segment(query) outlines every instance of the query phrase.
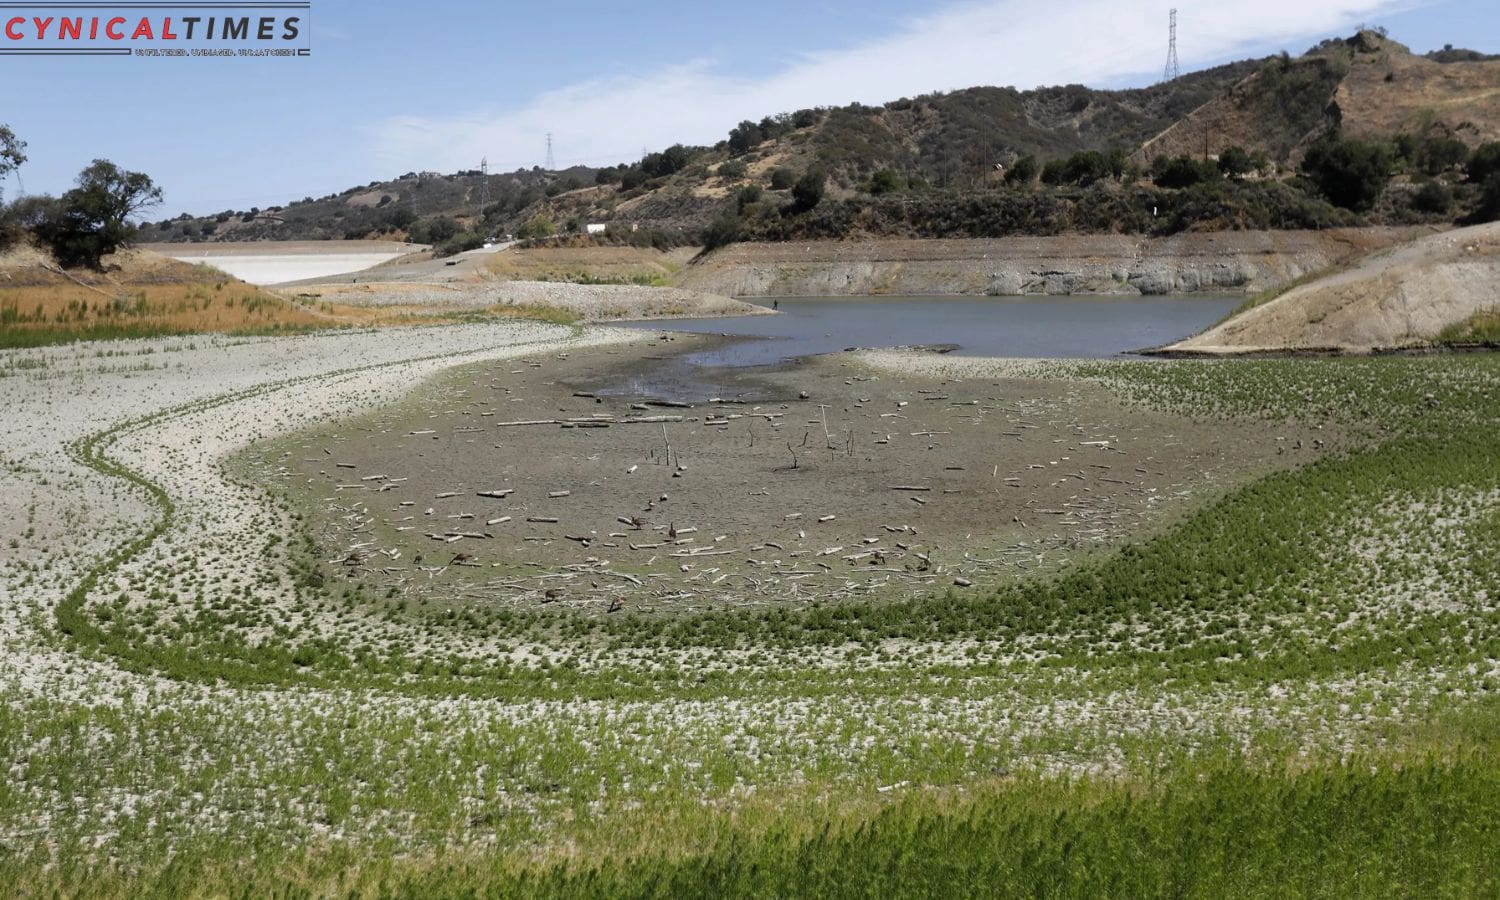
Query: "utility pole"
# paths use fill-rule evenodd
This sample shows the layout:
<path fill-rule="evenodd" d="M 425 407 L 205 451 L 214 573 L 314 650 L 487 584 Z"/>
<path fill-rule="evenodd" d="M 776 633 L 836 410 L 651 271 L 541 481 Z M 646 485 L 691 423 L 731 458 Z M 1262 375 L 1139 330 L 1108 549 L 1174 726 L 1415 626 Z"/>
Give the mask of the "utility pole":
<path fill-rule="evenodd" d="M 1178 10 L 1174 7 L 1170 13 L 1169 48 L 1168 58 L 1164 71 L 1163 82 L 1175 81 L 1180 75 L 1180 69 L 1177 45 L 1177 22 Z"/>

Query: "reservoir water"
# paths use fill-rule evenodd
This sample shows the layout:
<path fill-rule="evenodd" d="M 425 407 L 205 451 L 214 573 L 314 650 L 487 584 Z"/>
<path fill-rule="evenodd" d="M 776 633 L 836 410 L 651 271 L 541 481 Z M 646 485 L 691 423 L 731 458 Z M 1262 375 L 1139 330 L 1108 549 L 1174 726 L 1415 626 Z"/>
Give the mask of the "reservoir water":
<path fill-rule="evenodd" d="M 763 306 L 779 305 L 780 316 L 633 322 L 628 327 L 744 337 L 731 345 L 688 357 L 688 361 L 699 365 L 740 367 L 772 364 L 794 358 L 849 349 L 926 345 L 951 345 L 961 355 L 1039 358 L 1109 358 L 1170 343 L 1197 333 L 1222 319 L 1242 301 L 1240 297 L 888 297 L 849 299 L 793 299 L 754 301 Z"/>
<path fill-rule="evenodd" d="M 762 306 L 777 306 L 780 315 L 731 318 L 661 320 L 626 324 L 622 327 L 668 332 L 687 332 L 732 337 L 708 349 L 674 356 L 620 384 L 602 386 L 605 392 L 683 400 L 744 395 L 733 371 L 780 364 L 794 359 L 856 348 L 936 346 L 969 356 L 1075 359 L 1113 358 L 1183 339 L 1220 321 L 1243 300 L 1238 297 L 1095 297 L 880 297 L 849 299 L 806 298 L 753 301 Z"/>

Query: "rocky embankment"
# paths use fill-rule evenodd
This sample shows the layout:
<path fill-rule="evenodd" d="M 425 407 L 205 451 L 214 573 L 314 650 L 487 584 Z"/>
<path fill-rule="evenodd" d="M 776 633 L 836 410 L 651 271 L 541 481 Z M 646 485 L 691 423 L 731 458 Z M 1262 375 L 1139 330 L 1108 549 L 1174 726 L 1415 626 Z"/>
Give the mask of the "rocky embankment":
<path fill-rule="evenodd" d="M 1169 355 L 1231 355 L 1290 352 L 1364 353 L 1424 347 L 1437 342 L 1450 329 L 1459 328 L 1476 317 L 1500 312 L 1500 222 L 1428 236 L 1366 257 L 1341 270 L 1296 287 L 1205 332 L 1160 351 Z"/>
<path fill-rule="evenodd" d="M 722 295 L 748 297 L 899 295 L 982 295 L 1161 294 L 1253 292 L 1271 288 L 1430 232 L 1404 228 L 1364 228 L 1309 231 L 1192 233 L 1163 238 L 1117 235 L 1078 235 L 970 240 L 883 240 L 735 245 L 719 250 L 688 267 L 678 279 L 681 287 Z"/>
<path fill-rule="evenodd" d="M 317 284 L 285 290 L 301 300 L 327 301 L 358 307 L 393 307 L 417 309 L 432 312 L 476 310 L 507 306 L 542 307 L 569 312 L 585 322 L 600 322 L 668 318 L 718 317 L 772 314 L 769 309 L 732 298 L 694 290 L 623 285 L 591 285 L 556 282 L 513 281 L 432 283 L 412 282 L 362 282 L 358 284 Z"/>

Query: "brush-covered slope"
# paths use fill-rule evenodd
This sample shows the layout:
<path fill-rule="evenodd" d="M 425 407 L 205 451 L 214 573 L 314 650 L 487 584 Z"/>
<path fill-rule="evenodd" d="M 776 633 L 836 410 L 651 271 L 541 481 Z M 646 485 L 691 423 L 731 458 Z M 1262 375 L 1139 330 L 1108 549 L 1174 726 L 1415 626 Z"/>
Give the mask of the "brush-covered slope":
<path fill-rule="evenodd" d="M 1203 155 L 1233 144 L 1262 152 L 1281 164 L 1296 164 L 1307 147 L 1336 128 L 1349 137 L 1386 138 L 1399 134 L 1453 136 L 1471 146 L 1500 138 L 1500 60 L 1453 50 L 1440 58 L 1414 56 L 1406 46 L 1372 31 L 1362 31 L 1351 39 L 1324 42 L 1301 58 L 1277 57 L 1267 61 L 1239 83 L 1186 116 L 1143 145 L 1135 160 L 1142 163 L 1158 156 Z"/>

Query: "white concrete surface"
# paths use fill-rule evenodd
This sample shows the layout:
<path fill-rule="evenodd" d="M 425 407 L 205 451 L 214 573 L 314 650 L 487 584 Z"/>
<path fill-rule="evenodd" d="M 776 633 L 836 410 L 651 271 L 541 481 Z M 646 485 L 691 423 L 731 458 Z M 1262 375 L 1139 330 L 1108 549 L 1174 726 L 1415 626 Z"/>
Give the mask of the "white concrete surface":
<path fill-rule="evenodd" d="M 405 253 L 375 252 L 324 254 L 220 255 L 192 251 L 169 256 L 184 262 L 212 266 L 251 284 L 266 286 L 309 279 L 356 273 L 404 255 Z"/>

